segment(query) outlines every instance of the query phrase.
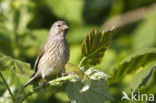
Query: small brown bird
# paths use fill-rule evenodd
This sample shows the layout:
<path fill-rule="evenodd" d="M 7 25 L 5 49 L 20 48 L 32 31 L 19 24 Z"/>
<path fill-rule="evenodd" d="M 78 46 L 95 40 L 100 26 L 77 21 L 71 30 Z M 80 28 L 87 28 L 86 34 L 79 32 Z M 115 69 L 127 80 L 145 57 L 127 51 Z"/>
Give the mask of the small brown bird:
<path fill-rule="evenodd" d="M 42 77 L 43 81 L 43 86 L 47 84 L 45 77 L 49 76 L 50 75 L 54 75 L 60 73 L 61 71 L 65 71 L 65 66 L 69 59 L 69 54 L 70 52 L 68 44 L 66 38 L 66 33 L 69 28 L 65 21 L 56 21 L 52 26 L 51 28 L 47 39 L 43 46 L 41 48 L 35 63 L 34 68 L 34 73 L 31 77 L 31 78 L 28 82 L 24 87 L 28 86 L 33 81 L 40 77 Z"/>

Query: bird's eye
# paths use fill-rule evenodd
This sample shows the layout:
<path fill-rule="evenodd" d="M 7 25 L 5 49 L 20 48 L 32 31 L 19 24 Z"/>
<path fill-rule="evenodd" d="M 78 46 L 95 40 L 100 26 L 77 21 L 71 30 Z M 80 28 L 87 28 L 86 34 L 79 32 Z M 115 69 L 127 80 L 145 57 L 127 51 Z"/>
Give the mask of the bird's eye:
<path fill-rule="evenodd" d="M 61 27 L 61 25 L 58 25 L 58 27 Z"/>

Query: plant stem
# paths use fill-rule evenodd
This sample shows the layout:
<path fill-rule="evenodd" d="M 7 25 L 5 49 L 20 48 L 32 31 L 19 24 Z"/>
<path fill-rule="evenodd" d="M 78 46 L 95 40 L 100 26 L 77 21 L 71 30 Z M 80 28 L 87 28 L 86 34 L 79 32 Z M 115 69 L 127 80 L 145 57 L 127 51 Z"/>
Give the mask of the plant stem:
<path fill-rule="evenodd" d="M 39 86 L 38 86 L 26 93 L 18 102 L 18 103 L 22 103 L 27 97 L 31 95 L 35 92 L 39 90 L 44 86 L 41 85 Z"/>
<path fill-rule="evenodd" d="M 59 86 L 61 83 L 67 82 L 67 81 L 71 80 L 73 77 L 75 77 L 75 75 L 68 75 L 69 76 L 61 77 L 61 78 L 58 78 L 48 82 L 49 85 L 46 86 L 51 86 L 51 87 L 54 87 L 54 86 Z M 18 101 L 18 103 L 22 103 L 27 98 L 31 95 L 42 88 L 43 88 L 43 85 L 40 85 L 34 88 L 28 92 Z M 58 82 L 59 82 L 59 83 Z M 59 84 L 59 85 L 58 84 Z"/>
<path fill-rule="evenodd" d="M 82 64 L 87 58 L 88 57 L 83 57 L 82 60 L 81 59 L 79 66 L 78 64 L 78 68 L 80 68 Z"/>
<path fill-rule="evenodd" d="M 1 72 L 0 71 L 0 76 L 2 79 L 8 90 L 10 95 L 11 96 L 14 103 L 16 102 L 15 98 L 13 94 L 6 81 Z"/>

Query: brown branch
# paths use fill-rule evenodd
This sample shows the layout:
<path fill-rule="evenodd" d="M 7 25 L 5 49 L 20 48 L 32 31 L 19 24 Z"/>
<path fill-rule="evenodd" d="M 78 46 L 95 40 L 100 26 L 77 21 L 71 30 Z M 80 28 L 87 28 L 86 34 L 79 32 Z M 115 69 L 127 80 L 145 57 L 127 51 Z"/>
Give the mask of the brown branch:
<path fill-rule="evenodd" d="M 143 7 L 136 10 L 130 11 L 124 14 L 121 14 L 113 17 L 109 19 L 103 24 L 102 29 L 107 30 L 111 28 L 113 27 L 111 26 L 115 26 L 115 28 L 120 28 L 126 25 L 134 23 L 141 20 L 145 19 L 148 14 L 149 11 L 154 12 L 156 13 L 156 3 L 153 4 L 147 7 Z"/>

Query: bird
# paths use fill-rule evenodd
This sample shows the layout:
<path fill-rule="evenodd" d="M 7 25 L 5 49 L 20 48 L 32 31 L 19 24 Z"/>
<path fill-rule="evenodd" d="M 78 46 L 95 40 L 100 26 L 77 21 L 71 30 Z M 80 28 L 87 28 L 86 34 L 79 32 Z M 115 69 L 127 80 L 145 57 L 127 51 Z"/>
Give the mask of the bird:
<path fill-rule="evenodd" d="M 68 43 L 66 39 L 66 35 L 69 28 L 69 27 L 65 21 L 59 21 L 61 20 L 54 22 L 50 29 L 49 34 L 43 46 L 41 46 L 40 51 L 36 59 L 34 66 L 34 72 L 31 77 L 31 79 L 23 86 L 26 87 L 38 78 L 42 78 L 43 82 L 43 86 L 47 85 L 48 81 L 47 83 L 46 77 L 53 75 L 54 75 L 58 74 L 62 72 L 63 74 L 65 71 L 65 66 L 67 63 L 69 59 L 70 53 L 69 47 Z"/>

